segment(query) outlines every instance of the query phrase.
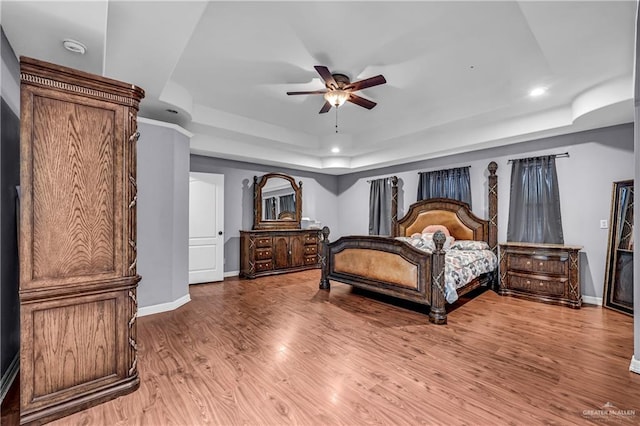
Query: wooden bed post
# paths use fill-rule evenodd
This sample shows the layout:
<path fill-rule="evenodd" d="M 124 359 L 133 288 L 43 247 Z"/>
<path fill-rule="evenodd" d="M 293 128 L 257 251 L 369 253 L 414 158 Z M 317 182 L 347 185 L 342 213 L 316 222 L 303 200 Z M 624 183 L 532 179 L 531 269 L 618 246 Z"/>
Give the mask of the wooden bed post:
<path fill-rule="evenodd" d="M 496 172 L 498 167 L 496 162 L 493 161 L 489 163 L 488 168 L 490 174 L 488 178 L 488 191 L 489 213 L 489 234 L 488 243 L 491 250 L 497 255 L 497 240 L 498 204 L 498 185 Z"/>
<path fill-rule="evenodd" d="M 398 180 L 397 176 L 392 176 L 391 179 L 392 186 L 391 191 L 391 229 L 392 237 L 399 236 L 397 227 L 398 225 L 398 188 L 397 183 L 398 185 Z"/>
<path fill-rule="evenodd" d="M 443 246 L 447 238 L 442 231 L 437 231 L 432 238 L 435 245 L 435 249 L 432 254 L 431 271 L 432 275 L 431 294 L 431 300 L 429 316 L 429 321 L 435 324 L 447 324 L 447 315 L 445 307 L 445 293 L 444 295 L 445 281 L 444 273 L 445 267 L 445 252 Z"/>
<path fill-rule="evenodd" d="M 330 241 L 329 240 L 330 228 L 324 225 L 321 232 L 322 240 L 322 244 L 320 256 L 321 273 L 321 277 L 319 285 L 319 288 L 325 290 L 330 290 L 330 283 L 328 279 L 329 269 L 329 263 L 327 257 L 329 253 L 328 245 Z"/>

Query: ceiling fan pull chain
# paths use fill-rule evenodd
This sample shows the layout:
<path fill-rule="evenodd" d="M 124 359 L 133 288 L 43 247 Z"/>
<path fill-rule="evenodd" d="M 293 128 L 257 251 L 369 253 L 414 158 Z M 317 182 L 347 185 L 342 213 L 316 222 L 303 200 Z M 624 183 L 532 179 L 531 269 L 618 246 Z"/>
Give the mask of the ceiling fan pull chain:
<path fill-rule="evenodd" d="M 335 132 L 337 135 L 338 131 L 338 106 L 336 105 L 335 109 L 336 113 L 335 122 Z"/>

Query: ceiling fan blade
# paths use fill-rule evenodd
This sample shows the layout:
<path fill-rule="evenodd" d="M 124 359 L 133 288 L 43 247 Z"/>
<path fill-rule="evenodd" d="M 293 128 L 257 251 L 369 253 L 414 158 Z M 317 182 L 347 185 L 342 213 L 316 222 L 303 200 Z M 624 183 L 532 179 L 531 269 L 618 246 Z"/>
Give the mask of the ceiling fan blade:
<path fill-rule="evenodd" d="M 327 86 L 331 88 L 335 89 L 339 88 L 332 74 L 327 67 L 318 65 L 313 67 L 315 68 L 315 69 L 325 82 Z"/>
<path fill-rule="evenodd" d="M 327 101 L 326 100 L 323 106 L 319 112 L 320 114 L 325 113 L 326 113 L 331 109 L 332 105 Z"/>
<path fill-rule="evenodd" d="M 347 98 L 348 101 L 365 108 L 370 109 L 374 108 L 377 104 L 377 103 L 367 99 L 363 98 L 352 93 L 351 93 L 348 99 Z"/>
<path fill-rule="evenodd" d="M 317 90 L 315 91 L 303 91 L 287 92 L 287 95 L 298 95 L 317 94 L 323 94 L 327 92 L 326 90 Z"/>
<path fill-rule="evenodd" d="M 382 75 L 378 75 L 370 78 L 365 79 L 351 83 L 344 88 L 347 89 L 351 89 L 352 91 L 356 91 L 386 83 L 386 79 Z"/>

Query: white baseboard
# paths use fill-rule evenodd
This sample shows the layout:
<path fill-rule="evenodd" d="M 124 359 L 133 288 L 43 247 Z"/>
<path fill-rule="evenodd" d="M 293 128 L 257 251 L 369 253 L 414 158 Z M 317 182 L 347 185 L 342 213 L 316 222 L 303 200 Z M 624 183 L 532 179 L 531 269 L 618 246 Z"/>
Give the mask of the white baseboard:
<path fill-rule="evenodd" d="M 223 273 L 224 278 L 229 277 L 239 276 L 239 271 L 227 271 Z"/>
<path fill-rule="evenodd" d="M 0 404 L 3 400 L 18 374 L 20 365 L 19 360 L 19 351 L 18 351 L 9 366 L 7 370 L 0 380 Z"/>
<path fill-rule="evenodd" d="M 582 294 L 582 299 L 583 303 L 594 305 L 602 306 L 602 297 L 587 296 L 583 295 Z"/>
<path fill-rule="evenodd" d="M 635 355 L 633 355 L 631 361 L 629 369 L 630 371 L 635 373 L 640 374 L 640 359 L 636 358 Z"/>
<path fill-rule="evenodd" d="M 186 294 L 186 295 L 174 301 L 160 304 L 143 307 L 139 308 L 137 315 L 139 317 L 170 311 L 174 310 L 187 303 L 191 300 L 190 298 L 190 294 Z"/>

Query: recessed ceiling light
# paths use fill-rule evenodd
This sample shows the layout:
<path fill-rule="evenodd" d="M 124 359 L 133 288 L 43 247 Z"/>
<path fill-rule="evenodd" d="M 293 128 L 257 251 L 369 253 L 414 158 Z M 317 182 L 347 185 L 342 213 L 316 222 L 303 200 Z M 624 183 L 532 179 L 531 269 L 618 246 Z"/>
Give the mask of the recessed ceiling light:
<path fill-rule="evenodd" d="M 340 152 L 340 148 L 336 147 L 333 147 L 331 150 L 332 153 L 338 153 Z"/>
<path fill-rule="evenodd" d="M 537 97 L 542 95 L 546 93 L 547 89 L 546 87 L 536 87 L 529 92 L 529 95 L 532 97 Z"/>
<path fill-rule="evenodd" d="M 86 50 L 87 50 L 86 46 L 82 43 L 75 40 L 69 39 L 65 39 L 64 41 L 63 39 L 63 44 L 64 48 L 74 53 L 81 54 L 85 54 Z"/>

